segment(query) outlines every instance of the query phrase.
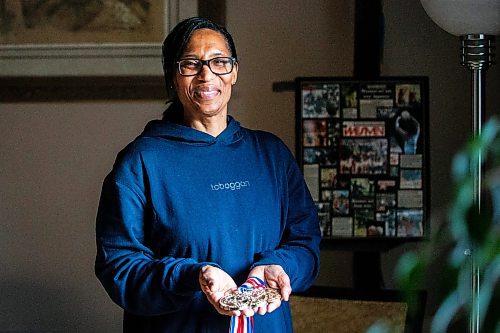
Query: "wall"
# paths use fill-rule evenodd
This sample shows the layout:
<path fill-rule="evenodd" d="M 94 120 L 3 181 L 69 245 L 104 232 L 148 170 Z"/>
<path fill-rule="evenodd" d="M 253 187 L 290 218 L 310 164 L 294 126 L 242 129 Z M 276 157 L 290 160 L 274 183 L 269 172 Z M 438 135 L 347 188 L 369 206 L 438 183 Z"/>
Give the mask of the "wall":
<path fill-rule="evenodd" d="M 2 135 L 0 146 L 1 165 L 0 180 L 0 268 L 0 331 L 39 332 L 121 332 L 121 311 L 109 300 L 93 274 L 93 262 L 95 253 L 94 222 L 102 180 L 111 167 L 117 152 L 140 131 L 147 120 L 159 117 L 163 108 L 162 102 L 87 103 L 7 104 L 0 105 L 0 131 Z"/>
<path fill-rule="evenodd" d="M 109 170 L 118 151 L 139 133 L 147 120 L 159 117 L 163 109 L 163 101 L 0 104 L 0 162 L 0 331 L 61 332 L 121 332 L 121 312 L 109 299 L 93 275 L 94 244 L 94 221 L 102 179 Z M 247 127 L 264 129 L 276 133 L 294 150 L 294 93 L 273 93 L 272 82 L 293 79 L 297 76 L 313 76 L 317 75 L 348 76 L 352 73 L 353 1 L 312 0 L 307 2 L 298 0 L 256 1 L 233 0 L 227 2 L 227 25 L 236 40 L 241 63 L 239 77 L 230 108 L 233 115 Z M 458 40 L 442 31 L 429 20 L 417 1 L 383 0 L 386 22 L 384 62 L 381 70 L 384 75 L 426 75 L 430 77 L 431 99 L 430 129 L 431 133 L 431 191 L 433 211 L 437 211 L 448 202 L 451 191 L 449 165 L 454 152 L 466 140 L 469 127 L 469 75 L 458 63 Z M 350 284 L 350 253 L 325 252 L 319 284 L 345 286 Z M 500 65 L 496 65 L 488 73 L 488 89 L 487 104 L 490 114 L 500 109 L 498 98 L 492 94 L 498 87 Z M 384 276 L 389 287 L 393 285 L 392 270 L 399 255 L 412 246 L 405 246 L 383 254 Z"/>

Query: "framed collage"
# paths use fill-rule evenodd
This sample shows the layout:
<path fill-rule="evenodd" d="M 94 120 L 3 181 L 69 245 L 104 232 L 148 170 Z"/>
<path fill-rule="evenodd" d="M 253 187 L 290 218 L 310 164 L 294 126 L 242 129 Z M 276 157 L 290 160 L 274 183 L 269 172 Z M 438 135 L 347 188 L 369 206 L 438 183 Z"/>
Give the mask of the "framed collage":
<path fill-rule="evenodd" d="M 323 239 L 393 239 L 399 241 L 424 239 L 429 233 L 428 218 L 429 198 L 428 169 L 429 160 L 428 143 L 428 77 L 385 77 L 374 80 L 359 80 L 343 77 L 324 77 L 306 78 L 296 78 L 296 113 L 297 149 L 296 156 L 317 207 Z"/>

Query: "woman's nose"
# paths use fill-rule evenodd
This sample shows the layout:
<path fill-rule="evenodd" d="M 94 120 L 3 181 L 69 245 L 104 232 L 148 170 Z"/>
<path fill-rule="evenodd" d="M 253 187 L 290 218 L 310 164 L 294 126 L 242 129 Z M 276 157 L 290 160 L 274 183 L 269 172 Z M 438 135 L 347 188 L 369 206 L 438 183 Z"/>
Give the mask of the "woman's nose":
<path fill-rule="evenodd" d="M 202 64 L 202 67 L 199 73 L 198 74 L 199 77 L 206 79 L 206 78 L 210 78 L 214 75 L 216 75 L 211 70 L 208 63 L 204 63 L 206 64 Z"/>

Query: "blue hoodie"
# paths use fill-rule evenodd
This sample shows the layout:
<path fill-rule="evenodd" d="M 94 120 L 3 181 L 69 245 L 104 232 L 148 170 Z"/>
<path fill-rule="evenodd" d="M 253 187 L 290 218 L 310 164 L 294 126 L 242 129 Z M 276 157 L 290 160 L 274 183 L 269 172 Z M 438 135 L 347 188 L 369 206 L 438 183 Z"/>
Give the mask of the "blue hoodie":
<path fill-rule="evenodd" d="M 293 291 L 305 290 L 311 285 L 319 270 L 319 249 L 320 235 L 316 209 L 296 162 L 284 143 L 272 134 L 243 128 L 232 117 L 228 117 L 228 127 L 217 137 L 163 119 L 149 122 L 143 133 L 119 153 L 113 168 L 104 181 L 97 217 L 96 234 L 97 247 L 96 274 L 113 301 L 124 309 L 124 332 L 221 332 L 228 333 L 230 317 L 218 314 L 200 290 L 198 275 L 201 267 L 208 264 L 221 268 L 231 276 L 238 285 L 245 281 L 250 270 L 256 265 L 278 264 L 282 266 L 290 278 Z M 255 332 L 293 332 L 288 302 L 283 302 L 280 308 L 263 316 L 255 315 Z"/>

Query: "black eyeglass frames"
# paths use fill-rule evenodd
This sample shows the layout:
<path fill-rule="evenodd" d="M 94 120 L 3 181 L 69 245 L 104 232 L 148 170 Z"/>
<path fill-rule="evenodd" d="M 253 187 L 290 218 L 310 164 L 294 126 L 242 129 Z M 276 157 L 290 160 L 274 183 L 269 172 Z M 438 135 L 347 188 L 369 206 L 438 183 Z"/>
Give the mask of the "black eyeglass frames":
<path fill-rule="evenodd" d="M 234 67 L 236 59 L 231 57 L 216 57 L 211 59 L 206 60 L 194 59 L 181 59 L 176 62 L 178 66 L 178 71 L 180 75 L 185 76 L 193 76 L 198 74 L 201 72 L 204 65 L 207 65 L 212 72 L 217 75 L 223 75 L 231 73 Z"/>

